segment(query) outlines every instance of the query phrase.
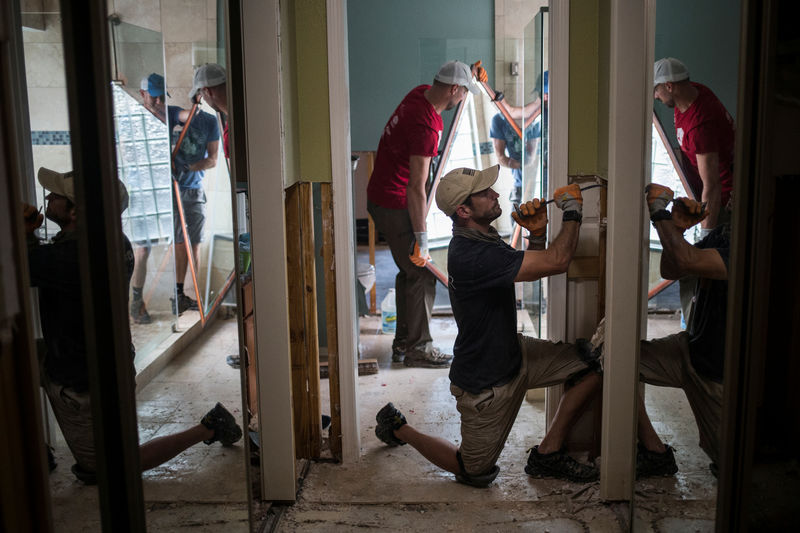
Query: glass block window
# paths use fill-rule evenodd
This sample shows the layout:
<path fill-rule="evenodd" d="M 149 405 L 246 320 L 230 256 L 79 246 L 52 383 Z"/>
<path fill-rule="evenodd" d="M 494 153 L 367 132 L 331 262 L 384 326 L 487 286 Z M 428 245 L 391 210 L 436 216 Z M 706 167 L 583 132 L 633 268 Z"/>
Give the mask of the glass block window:
<path fill-rule="evenodd" d="M 171 175 L 170 168 L 170 148 L 167 126 L 155 117 L 121 87 L 114 83 L 113 90 L 118 172 L 118 177 L 126 185 L 129 195 L 129 207 L 122 215 L 122 229 L 131 242 L 140 243 L 148 241 L 154 244 L 160 242 L 170 242 L 173 236 Z"/>

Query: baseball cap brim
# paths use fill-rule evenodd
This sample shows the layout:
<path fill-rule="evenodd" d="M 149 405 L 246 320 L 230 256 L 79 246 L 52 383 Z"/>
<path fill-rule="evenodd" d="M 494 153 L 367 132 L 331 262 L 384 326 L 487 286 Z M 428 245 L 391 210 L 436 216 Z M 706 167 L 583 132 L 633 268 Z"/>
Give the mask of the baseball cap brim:
<path fill-rule="evenodd" d="M 67 183 L 67 179 L 72 179 L 72 172 L 62 173 L 42 167 L 38 171 L 37 177 L 40 184 L 47 191 L 68 198 L 71 202 L 75 203 L 74 189 L 71 185 Z"/>

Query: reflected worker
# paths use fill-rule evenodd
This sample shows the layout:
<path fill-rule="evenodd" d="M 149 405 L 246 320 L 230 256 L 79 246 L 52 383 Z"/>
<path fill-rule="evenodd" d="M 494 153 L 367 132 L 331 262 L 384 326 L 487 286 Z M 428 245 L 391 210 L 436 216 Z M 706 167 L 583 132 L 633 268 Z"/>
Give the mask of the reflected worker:
<path fill-rule="evenodd" d="M 498 113 L 493 117 L 490 129 L 490 136 L 493 140 L 494 152 L 499 164 L 512 170 L 513 186 L 508 200 L 513 204 L 519 204 L 522 200 L 522 181 L 523 141 L 502 113 Z M 504 105 L 511 119 L 524 123 L 533 115 L 543 109 L 540 84 L 533 90 L 534 100 L 522 107 Z M 529 158 L 535 152 L 534 143 L 541 139 L 541 134 L 544 123 L 544 115 L 538 121 L 533 119 L 524 132 L 526 164 Z M 547 85 L 548 73 L 544 72 L 544 100 L 547 101 Z M 541 81 L 541 77 L 537 82 Z"/>
<path fill-rule="evenodd" d="M 28 254 L 31 285 L 38 288 L 40 316 L 45 348 L 39 352 L 41 381 L 66 442 L 76 461 L 72 468 L 73 474 L 86 484 L 96 484 L 96 462 L 94 434 L 86 352 L 85 332 L 81 287 L 77 227 L 80 210 L 75 203 L 74 172 L 62 173 L 41 167 L 38 173 L 38 181 L 47 192 L 45 216 L 59 226 L 60 230 L 51 243 L 41 244 L 33 233 L 43 223 L 43 217 L 34 206 L 26 205 L 23 210 L 25 228 L 28 240 Z M 241 438 L 242 432 L 234 417 L 218 402 L 198 423 L 185 431 L 153 439 L 139 447 L 141 470 L 151 469 L 174 457 L 191 446 L 202 441 L 208 444 L 218 441 L 228 447 Z M 133 251 L 129 240 L 123 235 L 124 259 L 129 281 L 134 267 Z M 122 183 L 118 182 L 122 211 L 127 207 L 127 193 Z M 130 363 L 133 367 L 134 348 L 131 344 Z"/>
<path fill-rule="evenodd" d="M 457 61 L 450 61 L 441 66 L 435 77 L 432 85 L 419 85 L 407 94 L 386 123 L 379 142 L 374 168 L 367 187 L 367 208 L 377 228 L 386 240 L 399 271 L 395 280 L 397 315 L 397 326 L 392 348 L 392 361 L 412 367 L 447 368 L 453 357 L 433 346 L 429 325 L 436 292 L 436 277 L 424 267 L 429 258 L 426 225 L 426 187 L 432 158 L 436 157 L 443 127 L 442 112 L 456 107 L 465 97 L 468 91 L 478 95 L 479 91 L 469 66 Z"/>
<path fill-rule="evenodd" d="M 706 202 L 707 218 L 701 222 L 701 235 L 705 236 L 720 223 L 727 222 L 727 212 L 723 209 L 729 202 L 733 185 L 733 157 L 735 132 L 733 119 L 720 101 L 708 87 L 690 80 L 688 68 L 679 60 L 669 57 L 658 60 L 654 66 L 654 98 L 674 110 L 674 125 L 682 156 L 682 166 L 689 184 L 701 201 Z"/>
<path fill-rule="evenodd" d="M 188 96 L 198 107 L 193 117 L 189 111 L 173 106 L 168 106 L 168 126 L 170 131 L 173 149 L 173 177 L 179 185 L 181 204 L 185 218 L 187 236 L 191 245 L 193 263 L 197 269 L 199 246 L 203 239 L 207 201 L 202 182 L 206 170 L 216 167 L 220 134 L 216 117 L 199 109 L 200 99 L 194 87 Z M 175 234 L 176 297 L 173 301 L 173 312 L 180 316 L 184 311 L 198 309 L 196 301 L 184 294 L 184 284 L 188 263 L 188 257 L 176 201 L 173 206 L 173 215 Z M 179 144 L 178 150 L 173 148 Z"/>

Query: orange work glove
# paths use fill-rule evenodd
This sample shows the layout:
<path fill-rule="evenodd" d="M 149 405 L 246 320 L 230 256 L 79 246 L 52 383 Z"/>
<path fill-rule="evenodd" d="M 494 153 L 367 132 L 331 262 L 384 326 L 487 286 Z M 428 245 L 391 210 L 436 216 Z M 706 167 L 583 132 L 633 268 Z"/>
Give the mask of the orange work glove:
<path fill-rule="evenodd" d="M 26 234 L 31 234 L 43 224 L 44 217 L 35 206 L 28 204 L 23 204 L 23 216 Z"/>
<path fill-rule="evenodd" d="M 683 230 L 685 230 L 704 220 L 708 215 L 705 202 L 700 202 L 684 197 L 674 198 L 672 213 L 672 219 L 674 224 Z"/>
<path fill-rule="evenodd" d="M 481 59 L 472 66 L 473 68 L 475 78 L 480 82 L 488 82 L 488 76 L 486 71 L 481 65 Z"/>
<path fill-rule="evenodd" d="M 575 211 L 580 215 L 582 215 L 582 205 L 583 201 L 581 191 L 579 186 L 576 182 L 570 185 L 558 188 L 554 193 L 554 199 L 558 207 L 564 212 Z"/>
<path fill-rule="evenodd" d="M 419 267 L 424 268 L 431 259 L 428 251 L 427 232 L 415 232 L 415 236 L 409 258 L 413 264 Z"/>
<path fill-rule="evenodd" d="M 674 196 L 674 192 L 669 188 L 659 184 L 651 183 L 645 187 L 646 198 L 648 205 L 651 218 L 658 212 L 666 210 L 667 206 Z"/>
<path fill-rule="evenodd" d="M 515 222 L 529 231 L 532 236 L 537 237 L 544 237 L 548 221 L 546 204 L 544 205 L 545 199 L 534 199 L 521 205 L 511 215 Z"/>

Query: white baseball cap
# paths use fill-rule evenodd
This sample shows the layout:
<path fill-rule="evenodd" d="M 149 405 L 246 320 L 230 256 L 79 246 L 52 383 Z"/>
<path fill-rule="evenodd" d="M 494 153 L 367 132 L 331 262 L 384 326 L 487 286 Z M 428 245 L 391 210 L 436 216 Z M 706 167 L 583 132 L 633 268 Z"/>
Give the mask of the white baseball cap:
<path fill-rule="evenodd" d="M 480 171 L 468 168 L 460 168 L 452 170 L 442 177 L 436 191 L 435 197 L 437 205 L 447 216 L 451 216 L 456 210 L 471 194 L 480 192 L 492 186 L 498 178 L 500 165 L 496 165 Z"/>
<path fill-rule="evenodd" d="M 676 82 L 685 80 L 689 78 L 689 73 L 688 69 L 682 62 L 675 58 L 667 57 L 656 61 L 654 65 L 654 86 L 668 82 Z"/>
<path fill-rule="evenodd" d="M 218 64 L 212 63 L 202 65 L 194 71 L 193 85 L 188 97 L 193 98 L 200 89 L 208 87 L 214 87 L 226 83 L 227 78 L 225 69 Z"/>
<path fill-rule="evenodd" d="M 38 180 L 42 187 L 46 190 L 69 199 L 73 204 L 76 203 L 74 188 L 74 180 L 75 172 L 71 171 L 63 173 L 52 170 L 41 166 L 38 172 Z M 120 206 L 122 212 L 128 207 L 129 197 L 126 187 L 121 181 L 117 179 L 117 183 Z"/>
<path fill-rule="evenodd" d="M 451 85 L 458 85 L 465 86 L 472 94 L 479 94 L 480 90 L 477 85 L 473 81 L 473 77 L 469 66 L 459 61 L 449 61 L 441 66 L 434 79 L 439 82 Z"/>

